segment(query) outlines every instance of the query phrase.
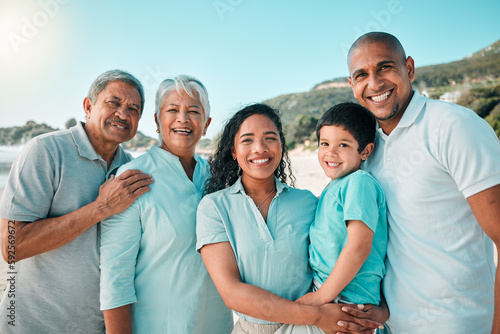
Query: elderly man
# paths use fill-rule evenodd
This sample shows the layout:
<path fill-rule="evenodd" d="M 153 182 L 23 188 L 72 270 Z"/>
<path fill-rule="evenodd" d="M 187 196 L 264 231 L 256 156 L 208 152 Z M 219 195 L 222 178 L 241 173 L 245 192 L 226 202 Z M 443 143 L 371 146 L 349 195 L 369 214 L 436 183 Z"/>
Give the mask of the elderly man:
<path fill-rule="evenodd" d="M 387 273 L 383 285 L 384 294 L 390 310 L 389 326 L 393 333 L 500 333 L 500 275 L 494 264 L 492 239 L 499 249 L 500 243 L 500 148 L 498 139 L 489 125 L 471 110 L 452 104 L 425 98 L 412 88 L 415 71 L 413 58 L 406 56 L 400 42 L 388 33 L 373 32 L 361 36 L 352 46 L 348 54 L 349 80 L 355 97 L 377 118 L 379 126 L 374 151 L 363 166 L 378 179 L 385 191 L 388 205 L 389 239 L 387 254 Z"/>
<path fill-rule="evenodd" d="M 88 95 L 82 103 L 88 120 L 69 129 L 39 136 L 28 142 L 13 165 L 0 205 L 3 258 L 10 264 L 9 285 L 0 304 L 0 333 L 104 333 L 103 315 L 99 307 L 99 221 L 124 210 L 137 198 L 148 191 L 152 181 L 151 176 L 136 170 L 129 171 L 114 179 L 113 175 L 117 168 L 132 159 L 119 144 L 132 138 L 136 133 L 144 102 L 143 88 L 140 82 L 129 74 L 118 69 L 101 74 L 91 86 Z"/>

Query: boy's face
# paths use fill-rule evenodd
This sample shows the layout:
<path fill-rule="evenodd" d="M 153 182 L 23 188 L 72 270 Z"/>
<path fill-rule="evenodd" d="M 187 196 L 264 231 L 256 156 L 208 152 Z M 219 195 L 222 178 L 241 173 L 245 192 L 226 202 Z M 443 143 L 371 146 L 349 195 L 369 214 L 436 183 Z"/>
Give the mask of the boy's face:
<path fill-rule="evenodd" d="M 347 175 L 359 169 L 362 163 L 369 155 L 373 149 L 374 143 L 369 143 L 361 153 L 358 152 L 359 145 L 353 135 L 342 126 L 330 125 L 328 126 L 323 126 L 320 130 L 318 157 L 319 162 L 325 173 L 330 179 L 335 180 Z"/>

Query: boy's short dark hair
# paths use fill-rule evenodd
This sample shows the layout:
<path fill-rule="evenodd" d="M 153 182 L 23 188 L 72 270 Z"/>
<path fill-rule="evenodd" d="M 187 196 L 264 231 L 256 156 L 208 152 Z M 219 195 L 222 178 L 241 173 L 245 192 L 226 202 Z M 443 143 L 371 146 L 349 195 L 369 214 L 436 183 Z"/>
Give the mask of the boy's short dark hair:
<path fill-rule="evenodd" d="M 316 127 L 316 135 L 319 142 L 320 136 L 320 131 L 323 126 L 342 126 L 353 135 L 359 146 L 358 151 L 360 154 L 369 143 L 374 143 L 376 130 L 376 121 L 374 117 L 366 108 L 359 104 L 351 102 L 344 102 L 336 105 L 325 112 L 320 119 Z"/>

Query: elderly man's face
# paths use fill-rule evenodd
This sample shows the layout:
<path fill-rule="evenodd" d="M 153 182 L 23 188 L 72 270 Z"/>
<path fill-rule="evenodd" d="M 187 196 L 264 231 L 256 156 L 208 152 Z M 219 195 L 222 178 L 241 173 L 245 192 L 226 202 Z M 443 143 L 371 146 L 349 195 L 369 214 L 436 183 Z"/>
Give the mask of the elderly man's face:
<path fill-rule="evenodd" d="M 387 44 L 380 42 L 372 42 L 360 46 L 353 51 L 348 61 L 350 75 L 349 79 L 355 98 L 373 114 L 378 120 L 385 132 L 384 126 L 388 126 L 391 131 L 398 123 L 412 96 L 412 90 L 411 83 L 414 78 L 414 65 L 413 60 L 410 56 L 405 60 L 401 54 L 390 48 Z"/>
<path fill-rule="evenodd" d="M 111 144 L 116 145 L 126 141 L 134 137 L 138 127 L 138 123 L 141 116 L 141 98 L 137 89 L 130 85 L 119 81 L 114 81 L 107 84 L 104 90 L 99 93 L 94 104 L 89 101 L 89 105 L 86 111 L 87 117 L 86 128 L 89 127 L 93 128 L 94 141 L 98 141 L 99 145 Z"/>

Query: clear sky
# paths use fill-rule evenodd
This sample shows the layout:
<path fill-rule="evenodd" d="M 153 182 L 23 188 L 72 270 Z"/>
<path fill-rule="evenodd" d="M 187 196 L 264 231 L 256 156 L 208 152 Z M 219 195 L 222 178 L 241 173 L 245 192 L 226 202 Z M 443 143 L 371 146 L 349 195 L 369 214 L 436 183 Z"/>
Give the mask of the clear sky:
<path fill-rule="evenodd" d="M 23 125 L 28 119 L 62 129 L 69 118 L 83 120 L 82 102 L 92 81 L 105 70 L 118 68 L 129 71 L 143 82 L 146 93 L 146 104 L 138 130 L 156 138 L 153 115 L 155 90 L 164 78 L 180 74 L 190 74 L 201 80 L 209 91 L 213 120 L 207 136 L 213 137 L 221 128 L 225 120 L 242 106 L 284 94 L 307 91 L 322 81 L 347 75 L 346 52 L 351 43 L 363 33 L 374 30 L 385 31 L 397 36 L 418 67 L 461 59 L 497 41 L 500 37 L 500 1 L 426 0 L 359 0 L 355 1 L 237 0 L 133 1 L 112 0 L 0 0 L 0 127 Z"/>

